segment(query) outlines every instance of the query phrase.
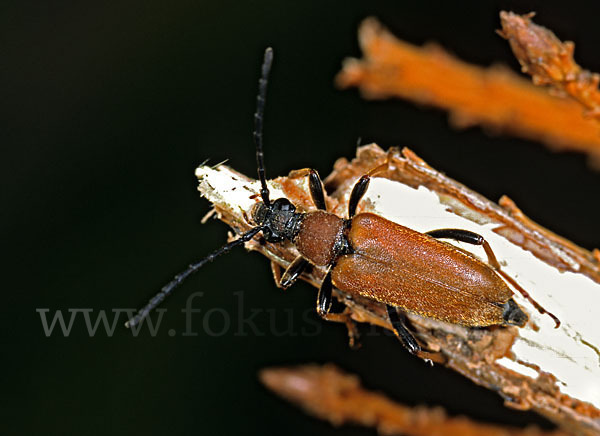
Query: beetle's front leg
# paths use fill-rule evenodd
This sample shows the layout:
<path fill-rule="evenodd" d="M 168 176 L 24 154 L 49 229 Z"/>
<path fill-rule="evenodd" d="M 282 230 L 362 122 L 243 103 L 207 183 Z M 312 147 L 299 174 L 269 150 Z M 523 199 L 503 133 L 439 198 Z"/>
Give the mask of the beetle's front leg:
<path fill-rule="evenodd" d="M 281 269 L 280 265 L 273 260 L 271 260 L 270 265 L 272 274 L 277 287 L 281 288 L 282 286 L 280 285 L 281 279 Z"/>
<path fill-rule="evenodd" d="M 344 323 L 347 327 L 349 342 L 349 346 L 354 349 L 358 348 L 361 345 L 358 343 L 359 333 L 355 323 L 352 319 L 348 308 L 344 309 L 344 311 L 336 313 L 330 312 L 333 300 L 332 292 L 333 288 L 331 276 L 331 267 L 325 277 L 318 292 L 317 301 L 317 313 L 324 319 L 328 321 Z"/>
<path fill-rule="evenodd" d="M 306 269 L 309 265 L 309 262 L 301 256 L 298 256 L 286 269 L 282 276 L 281 271 L 281 267 L 275 262 L 271 260 L 271 269 L 277 286 L 283 289 L 285 289 L 294 284 L 299 277 Z"/>
<path fill-rule="evenodd" d="M 285 271 L 281 278 L 280 285 L 283 289 L 285 289 L 292 285 L 305 270 L 309 266 L 309 262 L 304 258 L 302 256 L 298 256 L 288 267 Z"/>

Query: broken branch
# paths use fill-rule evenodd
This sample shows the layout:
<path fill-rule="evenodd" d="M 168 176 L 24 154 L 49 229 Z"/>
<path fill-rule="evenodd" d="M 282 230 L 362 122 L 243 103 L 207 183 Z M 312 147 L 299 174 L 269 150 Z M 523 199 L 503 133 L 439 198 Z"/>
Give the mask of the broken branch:
<path fill-rule="evenodd" d="M 568 95 L 588 110 L 586 114 L 600 122 L 600 92 L 598 88 L 600 81 L 600 75 L 581 68 L 573 59 L 575 45 L 572 41 L 561 42 L 552 31 L 544 27 L 534 24 L 531 20 L 535 13 L 520 15 L 510 12 L 502 11 L 500 15 L 502 28 L 498 33 L 508 40 L 513 52 L 522 66 L 522 71 L 531 75 L 534 84 L 548 86 L 561 95 Z"/>
<path fill-rule="evenodd" d="M 600 303 L 600 265 L 598 252 L 591 253 L 541 227 L 525 217 L 508 198 L 498 205 L 433 169 L 408 149 L 385 152 L 373 144 L 359 148 L 355 160 L 338 159 L 332 173 L 326 180 L 328 210 L 345 217 L 351 188 L 359 177 L 390 159 L 389 171 L 373 179 L 357 212 L 372 212 L 421 232 L 442 227 L 463 228 L 481 234 L 492 246 L 505 271 L 513 277 L 541 304 L 561 318 L 562 326 L 556 330 L 552 319 L 537 312 L 519 293 L 514 296 L 520 306 L 529 312 L 530 321 L 524 328 L 502 327 L 475 329 L 409 314 L 416 335 L 434 354 L 421 356 L 446 365 L 475 382 L 499 393 L 507 406 L 523 410 L 533 410 L 553 421 L 564 429 L 587 435 L 600 434 L 600 333 L 595 312 Z M 223 166 L 215 168 L 202 166 L 196 170 L 201 194 L 213 203 L 218 216 L 239 234 L 251 228 L 249 213 L 258 200 L 259 183 Z M 391 329 L 384 305 L 376 301 L 347 294 L 336 289 L 335 294 L 353 320 Z M 313 210 L 307 179 L 282 177 L 269 182 L 272 198 L 286 197 L 300 210 Z M 260 252 L 283 268 L 299 255 L 292 243 L 271 244 L 252 239 L 245 247 Z M 314 267 L 301 277 L 318 288 L 325 274 L 323 268 Z"/>
<path fill-rule="evenodd" d="M 347 423 L 376 428 L 380 433 L 385 435 L 400 434 L 408 436 L 434 436 L 438 435 L 453 436 L 565 436 L 569 434 L 559 430 L 546 432 L 534 427 L 523 429 L 477 422 L 466 417 L 449 417 L 441 407 L 409 407 L 395 402 L 382 394 L 365 389 L 360 384 L 358 377 L 343 372 L 331 364 L 322 366 L 316 365 L 306 365 L 290 368 L 268 368 L 261 371 L 259 377 L 264 385 L 276 394 L 301 407 L 313 416 L 329 421 L 332 425 L 337 426 Z"/>
<path fill-rule="evenodd" d="M 358 87 L 365 98 L 376 99 L 399 97 L 448 110 L 452 124 L 457 127 L 466 127 L 479 124 L 497 131 L 507 132 L 545 143 L 553 148 L 586 152 L 593 156 L 600 157 L 600 126 L 592 119 L 586 118 L 577 102 L 550 95 L 544 90 L 537 88 L 505 67 L 494 66 L 486 68 L 466 63 L 451 55 L 438 46 L 430 44 L 423 47 L 418 47 L 396 38 L 372 17 L 362 22 L 359 31 L 359 40 L 364 59 L 346 59 L 336 79 L 337 85 L 343 88 Z M 569 85 L 583 96 L 591 87 L 571 81 Z M 596 76 L 590 75 L 590 85 L 596 82 Z M 577 76 L 581 80 L 587 77 L 583 72 Z"/>

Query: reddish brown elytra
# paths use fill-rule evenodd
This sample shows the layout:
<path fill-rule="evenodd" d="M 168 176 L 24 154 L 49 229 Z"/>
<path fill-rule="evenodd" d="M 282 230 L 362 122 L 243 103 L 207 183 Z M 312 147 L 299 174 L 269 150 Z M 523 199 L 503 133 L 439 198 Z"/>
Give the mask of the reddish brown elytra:
<path fill-rule="evenodd" d="M 188 268 L 177 276 L 156 295 L 126 325 L 131 326 L 137 324 L 184 280 L 191 274 L 218 256 L 250 240 L 259 233 L 271 244 L 291 240 L 301 255 L 288 266 L 278 284 L 284 288 L 292 285 L 309 265 L 324 266 L 328 270 L 318 292 L 317 311 L 324 319 L 349 323 L 348 314 L 331 312 L 333 286 L 350 295 L 359 295 L 385 304 L 390 321 L 397 336 L 411 353 L 417 353 L 422 349 L 405 325 L 403 312 L 407 311 L 456 324 L 480 327 L 495 325 L 525 325 L 528 317 L 512 298 L 513 293 L 503 278 L 528 296 L 515 282 L 502 271 L 489 245 L 482 236 L 466 230 L 456 229 L 443 229 L 420 233 L 371 213 L 356 213 L 357 206 L 367 189 L 370 179 L 380 167 L 361 177 L 354 187 L 349 200 L 348 218 L 343 218 L 327 211 L 322 182 L 316 170 L 307 169 L 296 172 L 296 176 L 308 176 L 311 196 L 317 211 L 302 214 L 286 197 L 271 201 L 266 181 L 262 139 L 262 126 L 268 76 L 273 58 L 272 50 L 268 48 L 265 53 L 257 100 L 254 137 L 256 153 L 261 202 L 257 203 L 250 215 L 255 227 Z M 446 238 L 483 246 L 488 257 L 488 263 L 437 239 Z"/>

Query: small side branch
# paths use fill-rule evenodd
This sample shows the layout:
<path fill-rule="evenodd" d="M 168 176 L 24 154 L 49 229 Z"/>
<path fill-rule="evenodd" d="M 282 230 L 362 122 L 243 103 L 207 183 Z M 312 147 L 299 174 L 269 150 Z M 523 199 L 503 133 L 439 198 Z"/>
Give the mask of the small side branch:
<path fill-rule="evenodd" d="M 448 110 L 450 114 L 450 121 L 457 127 L 480 125 L 492 130 L 510 133 L 547 144 L 553 148 L 585 152 L 600 159 L 600 126 L 592 119 L 586 118 L 577 102 L 551 95 L 544 90 L 540 89 L 507 68 L 498 66 L 486 68 L 467 63 L 451 55 L 439 46 L 431 44 L 419 47 L 398 39 L 373 18 L 368 18 L 360 25 L 358 36 L 363 55 L 362 59 L 346 59 L 335 81 L 340 88 L 358 87 L 365 98 L 376 99 L 398 97 Z M 574 77 L 566 86 L 582 97 L 592 89 L 597 77 L 571 68 L 567 77 Z M 593 111 L 598 99 L 591 95 L 587 99 L 587 107 Z M 528 65 L 532 73 L 534 64 L 530 61 Z M 504 32 L 514 40 L 513 33 Z"/>
<path fill-rule="evenodd" d="M 442 408 L 410 407 L 395 402 L 382 394 L 362 388 L 358 377 L 343 372 L 332 365 L 305 365 L 291 368 L 270 368 L 262 370 L 259 375 L 261 382 L 274 393 L 301 407 L 308 413 L 321 419 L 329 421 L 332 425 L 355 424 L 378 429 L 378 433 L 389 435 L 396 434 L 410 436 L 428 436 L 432 435 L 459 436 L 565 436 L 569 434 L 559 430 L 546 432 L 534 427 L 521 429 L 478 422 L 465 417 L 449 417 Z"/>
<path fill-rule="evenodd" d="M 373 144 L 359 148 L 355 160 L 339 159 L 325 181 L 327 209 L 341 216 L 346 215 L 351 190 L 359 177 L 387 162 L 387 169 L 372 179 L 364 198 L 359 204 L 357 213 L 371 212 L 421 232 L 442 228 L 460 228 L 480 234 L 490 243 L 504 271 L 512 277 L 539 303 L 562 321 L 559 329 L 550 317 L 541 314 L 517 292 L 514 297 L 520 307 L 528 312 L 530 322 L 524 328 L 510 327 L 472 329 L 411 314 L 407 315 L 418 339 L 433 354 L 420 356 L 453 369 L 478 384 L 493 390 L 503 397 L 507 406 L 539 413 L 563 428 L 584 435 L 600 435 L 600 331 L 597 327 L 597 309 L 600 305 L 600 256 L 598 251 L 590 252 L 556 235 L 531 221 L 506 197 L 496 204 L 432 168 L 408 149 L 384 151 Z M 224 166 L 213 168 L 202 166 L 197 169 L 200 193 L 214 204 L 218 216 L 240 234 L 249 229 L 248 214 L 258 199 L 261 184 Z M 346 306 L 346 313 L 355 321 L 392 329 L 384 304 L 334 289 L 333 295 Z M 300 210 L 313 210 L 307 178 L 282 177 L 268 182 L 273 199 L 286 197 Z M 252 239 L 245 248 L 258 251 L 283 268 L 288 266 L 299 254 L 292 244 L 272 244 Z M 300 277 L 318 288 L 325 275 L 324 268 L 313 267 Z M 466 250 L 478 250 L 472 253 L 485 260 L 485 251 L 480 247 L 460 246 Z"/>
<path fill-rule="evenodd" d="M 535 24 L 531 20 L 534 14 L 519 15 L 511 12 L 502 11 L 500 15 L 502 28 L 498 33 L 508 40 L 513 52 L 522 66 L 522 71 L 531 75 L 535 85 L 548 86 L 560 94 L 570 96 L 587 110 L 587 115 L 600 122 L 600 92 L 598 88 L 600 81 L 600 75 L 581 68 L 573 59 L 575 45 L 572 41 L 561 42 L 551 30 Z"/>

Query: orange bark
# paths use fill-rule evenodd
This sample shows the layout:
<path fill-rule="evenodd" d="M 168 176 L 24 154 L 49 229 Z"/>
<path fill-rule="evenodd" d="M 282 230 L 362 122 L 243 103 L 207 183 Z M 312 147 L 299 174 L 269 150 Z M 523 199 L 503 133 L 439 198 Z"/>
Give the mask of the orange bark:
<path fill-rule="evenodd" d="M 359 87 L 363 95 L 368 98 L 399 97 L 449 110 L 452 124 L 461 127 L 478 124 L 543 142 L 556 148 L 581 151 L 600 157 L 600 126 L 592 119 L 585 117 L 579 103 L 551 95 L 505 68 L 497 67 L 484 68 L 466 63 L 452 56 L 439 47 L 431 45 L 418 47 L 397 39 L 380 25 L 374 18 L 364 20 L 359 30 L 359 39 L 364 59 L 347 59 L 336 79 L 338 86 L 345 88 L 352 86 Z"/>
<path fill-rule="evenodd" d="M 583 69 L 574 61 L 573 56 L 575 46 L 573 42 L 567 41 L 563 43 L 549 30 L 533 23 L 530 18 L 535 14 L 520 15 L 503 11 L 500 14 L 502 29 L 499 34 L 508 40 L 513 51 L 522 66 L 522 71 L 530 74 L 537 85 L 547 85 L 555 90 L 570 96 L 588 110 L 589 115 L 600 121 L 600 92 L 597 87 L 600 82 L 600 75 Z"/>
<path fill-rule="evenodd" d="M 582 274 L 600 283 L 600 251 L 589 252 L 529 220 L 507 196 L 497 205 L 459 183 L 438 172 L 408 149 L 384 151 L 374 144 L 358 148 L 356 158 L 351 161 L 341 158 L 335 163 L 334 170 L 324 181 L 328 195 L 326 199 L 329 210 L 341 216 L 348 210 L 348 194 L 360 176 L 386 164 L 385 177 L 416 189 L 423 187 L 436 193 L 441 201 L 455 214 L 479 222 L 495 222 L 499 224 L 495 231 L 513 243 L 530 252 L 543 262 L 560 270 Z M 531 410 L 549 419 L 565 430 L 580 435 L 600 435 L 600 411 L 591 404 L 561 392 L 560 381 L 546 368 L 543 361 L 523 362 L 539 373 L 535 378 L 514 371 L 495 362 L 502 357 L 515 357 L 510 350 L 519 331 L 514 327 L 491 329 L 473 329 L 407 313 L 413 332 L 430 352 L 418 354 L 420 358 L 434 361 L 456 371 L 470 380 L 499 394 L 504 400 L 506 406 L 520 410 Z M 333 294 L 346 307 L 342 314 L 354 339 L 357 335 L 350 320 L 388 329 L 392 328 L 384 305 L 374 300 L 354 295 L 350 298 L 340 290 L 334 289 Z M 237 234 L 250 229 L 246 213 L 225 195 L 218 191 L 199 174 L 201 193 L 212 201 L 219 218 L 230 225 Z M 284 196 L 301 210 L 310 210 L 313 206 L 307 184 L 294 177 L 281 177 L 273 181 L 273 185 L 283 191 Z M 246 249 L 259 251 L 280 267 L 287 267 L 300 254 L 292 245 L 265 243 L 253 239 L 246 244 Z M 318 288 L 322 284 L 326 269 L 315 266 L 300 277 Z M 252 182 L 252 180 L 226 167 L 220 168 L 234 180 Z"/>
<path fill-rule="evenodd" d="M 332 365 L 306 365 L 293 368 L 273 368 L 262 370 L 259 378 L 270 390 L 292 402 L 301 406 L 309 413 L 337 425 L 350 423 L 377 428 L 381 434 L 401 434 L 409 436 L 454 436 L 565 436 L 568 434 L 559 430 L 547 432 L 534 427 L 523 429 L 477 422 L 465 417 L 448 417 L 442 408 L 408 407 L 394 402 L 382 394 L 363 389 L 357 377 L 344 373 Z"/>

